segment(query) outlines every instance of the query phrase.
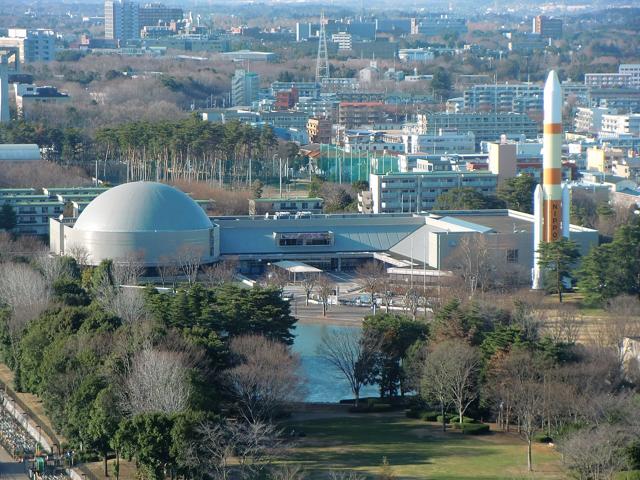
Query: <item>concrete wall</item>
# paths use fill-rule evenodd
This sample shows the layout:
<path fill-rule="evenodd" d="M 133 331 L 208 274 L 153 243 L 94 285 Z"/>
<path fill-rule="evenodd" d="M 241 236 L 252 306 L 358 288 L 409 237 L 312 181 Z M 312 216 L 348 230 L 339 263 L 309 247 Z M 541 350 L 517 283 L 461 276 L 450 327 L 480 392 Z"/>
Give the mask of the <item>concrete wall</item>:
<path fill-rule="evenodd" d="M 68 252 L 75 247 L 85 248 L 89 254 L 89 263 L 95 265 L 106 259 L 116 259 L 142 255 L 144 265 L 151 267 L 162 263 L 163 258 L 175 259 L 180 251 L 186 247 L 192 247 L 203 252 L 202 263 L 210 263 L 216 260 L 219 255 L 219 233 L 217 228 L 211 233 L 210 229 L 202 230 L 167 232 L 163 231 L 125 232 L 95 232 L 78 230 L 65 225 L 63 243 L 59 253 Z M 211 243 L 212 239 L 214 250 L 211 254 Z M 55 236 L 55 230 L 49 233 Z"/>

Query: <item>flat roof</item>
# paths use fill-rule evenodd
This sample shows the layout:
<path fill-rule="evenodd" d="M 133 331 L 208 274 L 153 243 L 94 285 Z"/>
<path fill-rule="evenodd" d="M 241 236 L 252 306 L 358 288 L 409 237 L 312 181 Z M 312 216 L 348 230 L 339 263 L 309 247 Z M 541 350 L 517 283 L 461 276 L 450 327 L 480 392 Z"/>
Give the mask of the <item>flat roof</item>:
<path fill-rule="evenodd" d="M 322 270 L 302 262 L 285 260 L 283 261 L 276 262 L 272 264 L 291 273 L 321 273 Z"/>

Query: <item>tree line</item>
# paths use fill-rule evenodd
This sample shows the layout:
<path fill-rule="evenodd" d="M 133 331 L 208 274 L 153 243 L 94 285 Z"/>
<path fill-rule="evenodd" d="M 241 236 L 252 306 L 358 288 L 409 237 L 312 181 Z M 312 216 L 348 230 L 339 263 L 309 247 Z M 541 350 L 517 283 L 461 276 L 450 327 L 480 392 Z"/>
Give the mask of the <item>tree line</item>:
<path fill-rule="evenodd" d="M 1 334 L 0 338 L 3 361 L 13 370 L 16 390 L 36 394 L 41 399 L 55 429 L 69 441 L 65 448 L 79 452 L 80 461 L 102 456 L 107 476 L 107 458 L 116 456 L 115 477 L 119 477 L 119 458 L 134 460 L 141 478 L 229 478 L 230 474 L 252 479 L 261 474 L 284 437 L 274 420 L 290 402 L 302 399 L 299 358 L 290 351 L 295 320 L 277 288 L 243 289 L 227 283 L 210 288 L 197 284 L 178 289 L 174 294 L 160 294 L 153 287 L 121 288 L 123 283 L 135 285 L 140 272 L 138 266 L 105 261 L 96 267 L 81 267 L 70 257 L 55 258 L 36 254 L 31 263 L 8 261 L 0 264 Z M 240 464 L 228 466 L 231 457 Z"/>

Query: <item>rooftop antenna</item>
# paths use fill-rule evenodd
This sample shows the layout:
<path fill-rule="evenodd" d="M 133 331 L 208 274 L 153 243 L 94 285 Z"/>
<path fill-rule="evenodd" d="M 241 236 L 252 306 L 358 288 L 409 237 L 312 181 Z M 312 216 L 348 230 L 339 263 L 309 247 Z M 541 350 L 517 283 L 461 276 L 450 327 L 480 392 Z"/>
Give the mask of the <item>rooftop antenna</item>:
<path fill-rule="evenodd" d="M 316 82 L 320 83 L 323 78 L 330 78 L 327 44 L 326 38 L 324 10 L 321 13 L 320 25 L 319 40 L 316 68 Z"/>

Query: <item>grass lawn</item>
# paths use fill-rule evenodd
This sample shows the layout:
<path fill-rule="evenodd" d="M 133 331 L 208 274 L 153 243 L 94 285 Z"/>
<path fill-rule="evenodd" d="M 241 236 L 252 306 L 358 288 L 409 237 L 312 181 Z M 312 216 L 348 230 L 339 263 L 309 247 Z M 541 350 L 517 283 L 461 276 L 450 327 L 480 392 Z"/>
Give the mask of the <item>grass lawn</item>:
<path fill-rule="evenodd" d="M 394 474 L 400 479 L 428 479 L 432 480 L 465 479 L 503 479 L 532 478 L 559 479 L 568 477 L 562 468 L 559 455 L 551 446 L 535 444 L 533 454 L 534 474 L 526 474 L 526 444 L 513 434 L 493 433 L 482 436 L 469 436 L 453 430 L 443 433 L 437 424 L 405 418 L 402 413 L 388 414 L 356 414 L 343 417 L 309 420 L 292 420 L 289 425 L 306 433 L 290 451 L 287 459 L 290 463 L 302 465 L 313 479 L 325 478 L 328 470 L 355 470 L 362 474 L 373 475 L 379 472 L 382 457 L 386 456 Z"/>

